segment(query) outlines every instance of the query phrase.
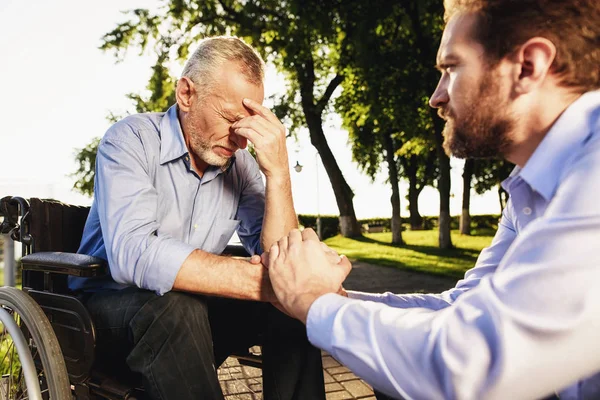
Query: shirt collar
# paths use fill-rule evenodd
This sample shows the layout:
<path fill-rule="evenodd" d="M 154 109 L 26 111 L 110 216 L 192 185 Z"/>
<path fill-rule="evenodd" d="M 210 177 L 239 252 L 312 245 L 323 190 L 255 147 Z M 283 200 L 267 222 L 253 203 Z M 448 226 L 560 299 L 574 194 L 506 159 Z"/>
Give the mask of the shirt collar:
<path fill-rule="evenodd" d="M 506 182 L 507 186 L 518 175 L 548 202 L 553 196 L 559 183 L 564 168 L 568 164 L 568 160 L 576 154 L 576 150 L 583 145 L 593 133 L 595 128 L 592 124 L 594 120 L 593 115 L 600 113 L 600 91 L 593 91 L 584 94 L 568 107 L 550 129 L 523 168 L 516 167 Z"/>
<path fill-rule="evenodd" d="M 188 153 L 183 134 L 177 113 L 177 105 L 175 104 L 169 108 L 167 112 L 164 115 L 160 123 L 161 146 L 160 151 L 160 164 L 162 165 L 174 160 L 180 158 Z"/>

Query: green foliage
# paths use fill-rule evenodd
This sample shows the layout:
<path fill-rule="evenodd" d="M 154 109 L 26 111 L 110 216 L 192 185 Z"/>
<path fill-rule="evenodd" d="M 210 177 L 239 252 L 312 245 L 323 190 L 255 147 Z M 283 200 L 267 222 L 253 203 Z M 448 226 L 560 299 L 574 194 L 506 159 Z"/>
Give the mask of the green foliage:
<path fill-rule="evenodd" d="M 475 215 L 471 216 L 471 229 L 474 235 L 492 235 L 497 229 L 500 215 L 494 214 L 485 214 L 483 215 Z M 321 216 L 323 239 L 329 238 L 339 234 L 339 223 L 338 216 L 329 215 Z M 369 218 L 357 220 L 361 226 L 367 225 L 372 226 L 383 227 L 384 232 L 391 231 L 391 218 Z M 316 232 L 316 215 L 300 214 L 298 218 L 300 225 L 306 228 L 313 228 Z M 437 229 L 438 225 L 438 216 L 423 216 L 423 230 L 428 230 Z M 452 229 L 457 230 L 459 226 L 459 216 L 452 216 L 450 224 Z M 409 227 L 408 220 L 403 218 L 402 221 L 405 232 Z"/>
<path fill-rule="evenodd" d="M 362 226 L 369 225 L 367 226 L 372 226 L 383 227 L 385 232 L 386 231 L 390 231 L 391 229 L 391 219 L 389 218 L 371 218 L 367 219 L 360 219 L 359 222 Z"/>
<path fill-rule="evenodd" d="M 343 92 L 336 100 L 335 107 L 342 117 L 344 127 L 349 131 L 353 158 L 362 170 L 373 179 L 381 169 L 387 150 L 385 143 L 386 137 L 391 137 L 396 167 L 404 178 L 408 179 L 415 197 L 408 200 L 415 202 L 421 190 L 428 185 L 432 185 L 437 174 L 433 125 L 427 102 L 432 86 L 437 79 L 432 60 L 426 60 L 422 57 L 417 35 L 422 35 L 437 45 L 442 27 L 442 2 L 424 1 L 392 2 L 379 0 L 367 3 L 349 4 L 343 15 L 346 19 L 348 36 L 344 50 L 349 60 L 344 71 L 346 78 L 342 84 Z"/>
<path fill-rule="evenodd" d="M 163 112 L 168 110 L 168 108 L 176 102 L 175 93 L 176 79 L 170 76 L 169 72 L 164 64 L 168 54 L 165 50 L 159 57 L 152 69 L 152 74 L 146 89 L 150 94 L 147 98 L 139 94 L 130 93 L 126 96 L 133 101 L 137 113 L 152 112 Z"/>
<path fill-rule="evenodd" d="M 482 194 L 492 189 L 500 184 L 500 182 L 507 178 L 512 170 L 514 169 L 514 165 L 507 161 L 494 159 L 476 159 L 474 165 L 474 178 L 475 182 L 472 186 L 476 193 Z"/>
<path fill-rule="evenodd" d="M 321 222 L 321 226 L 322 240 L 340 234 L 339 223 L 339 216 L 323 215 L 325 216 L 320 216 Z M 298 215 L 299 224 L 305 228 L 312 228 L 316 233 L 317 229 L 317 215 Z"/>
<path fill-rule="evenodd" d="M 0 355 L 2 355 L 0 362 L 0 374 L 4 380 L 5 379 L 11 378 L 12 385 L 8 392 L 14 395 L 22 389 L 19 378 L 24 379 L 21 374 L 22 370 L 16 347 L 10 334 L 5 329 L 4 325 L 0 323 L 0 344 Z M 15 317 L 17 324 L 20 324 L 20 316 Z M 3 385 L 2 392 L 4 394 L 6 389 Z"/>
<path fill-rule="evenodd" d="M 77 191 L 85 195 L 92 196 L 94 189 L 94 184 L 95 168 L 97 149 L 101 138 L 94 138 L 90 143 L 83 148 L 79 149 L 76 149 L 76 153 L 75 158 L 79 168 L 70 176 L 76 178 L 73 188 Z"/>
<path fill-rule="evenodd" d="M 455 247 L 451 249 L 439 249 L 437 231 L 433 230 L 425 231 L 409 231 L 403 233 L 404 245 L 400 246 L 391 245 L 391 232 L 366 234 L 363 238 L 353 239 L 337 236 L 324 240 L 327 245 L 341 254 L 345 254 L 349 259 L 362 261 L 378 265 L 449 276 L 455 278 L 462 278 L 465 271 L 473 267 L 481 250 L 491 243 L 493 232 L 487 232 L 483 235 L 477 236 L 470 236 L 460 235 L 458 231 L 452 231 L 452 241 Z"/>

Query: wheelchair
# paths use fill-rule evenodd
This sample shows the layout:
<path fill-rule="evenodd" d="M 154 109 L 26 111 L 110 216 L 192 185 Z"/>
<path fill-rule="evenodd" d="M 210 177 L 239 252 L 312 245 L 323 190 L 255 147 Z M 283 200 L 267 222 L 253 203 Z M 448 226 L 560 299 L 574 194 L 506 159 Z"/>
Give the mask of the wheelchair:
<path fill-rule="evenodd" d="M 146 398 L 141 382 L 141 377 L 133 373 L 109 373 L 95 369 L 95 328 L 89 313 L 76 294 L 68 289 L 68 277 L 100 277 L 108 274 L 108 268 L 105 260 L 85 255 L 76 254 L 90 208 L 65 204 L 58 201 L 32 198 L 28 201 L 19 197 L 5 197 L 0 200 L 0 216 L 5 217 L 0 227 L 0 233 L 9 233 L 12 239 L 21 243 L 22 290 L 10 287 L 0 287 L 0 320 L 1 324 L 0 343 L 0 399 L 89 400 L 103 399 L 116 400 L 133 400 Z M 241 364 L 261 368 L 261 355 L 248 353 L 234 355 Z M 241 246 L 229 245 L 223 254 L 243 257 L 248 255 Z"/>

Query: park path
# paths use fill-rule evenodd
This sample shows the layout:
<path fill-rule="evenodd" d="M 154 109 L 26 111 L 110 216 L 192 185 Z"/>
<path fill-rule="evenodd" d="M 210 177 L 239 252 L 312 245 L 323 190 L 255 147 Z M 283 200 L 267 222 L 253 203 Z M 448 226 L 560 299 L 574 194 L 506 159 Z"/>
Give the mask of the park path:
<path fill-rule="evenodd" d="M 371 292 L 381 292 L 390 291 L 394 293 L 410 293 L 414 292 L 429 293 L 437 293 L 454 286 L 456 279 L 380 266 L 354 261 L 353 269 L 343 286 L 347 289 Z M 219 378 L 225 395 L 225 400 L 262 400 L 262 370 L 239 365 L 236 359 L 228 358 L 218 371 Z M 325 352 L 322 352 L 325 383 L 327 400 L 341 400 L 352 399 L 375 400 L 371 387 L 353 374 L 345 367 L 339 364 L 335 359 Z M 259 351 L 259 347 L 253 350 Z"/>

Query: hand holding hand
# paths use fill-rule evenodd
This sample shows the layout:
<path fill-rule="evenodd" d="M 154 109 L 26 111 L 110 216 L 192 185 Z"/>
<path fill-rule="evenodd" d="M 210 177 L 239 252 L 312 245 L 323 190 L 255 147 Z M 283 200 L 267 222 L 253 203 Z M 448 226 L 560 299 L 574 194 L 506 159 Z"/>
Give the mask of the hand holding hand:
<path fill-rule="evenodd" d="M 329 247 L 326 243 L 321 242 L 321 247 L 326 254 L 330 262 L 336 264 L 340 263 L 345 257 L 340 256 L 337 252 Z M 262 263 L 267 269 L 269 265 L 269 252 L 265 250 L 260 257 L 256 255 L 252 256 L 251 263 L 255 264 Z M 255 257 L 259 257 L 258 259 Z"/>
<path fill-rule="evenodd" d="M 327 252 L 312 229 L 305 229 L 302 233 L 298 230 L 292 230 L 288 236 L 281 239 L 271 247 L 268 257 L 269 275 L 273 289 L 279 301 L 288 314 L 305 323 L 310 306 L 320 296 L 327 293 L 338 293 L 344 280 L 351 270 L 351 265 L 346 257 L 335 254 L 331 249 Z"/>
<path fill-rule="evenodd" d="M 286 129 L 274 114 L 269 109 L 250 99 L 243 99 L 244 106 L 250 110 L 252 115 L 241 119 L 233 124 L 232 128 L 236 134 L 246 138 L 253 143 L 257 157 L 257 161 L 262 172 L 269 178 L 282 173 L 289 173 L 288 162 L 288 157 L 286 143 Z"/>

